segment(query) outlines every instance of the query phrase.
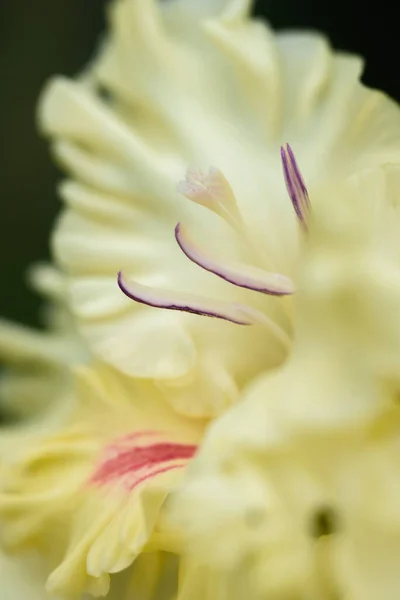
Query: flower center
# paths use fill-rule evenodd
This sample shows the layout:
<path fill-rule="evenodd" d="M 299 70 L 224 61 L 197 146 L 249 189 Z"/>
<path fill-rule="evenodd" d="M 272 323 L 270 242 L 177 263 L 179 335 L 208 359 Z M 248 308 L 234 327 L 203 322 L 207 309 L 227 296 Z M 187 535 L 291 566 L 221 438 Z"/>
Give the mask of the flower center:
<path fill-rule="evenodd" d="M 245 325 L 256 323 L 262 323 L 270 328 L 275 326 L 264 313 L 248 305 L 211 299 L 196 295 L 163 290 L 141 285 L 133 281 L 127 281 L 120 271 L 118 277 L 118 284 L 123 293 L 134 301 L 155 307 L 186 312 L 199 315 L 223 319 L 236 324 Z M 279 296 L 292 295 L 295 290 L 294 284 L 289 277 L 279 273 L 272 273 L 255 266 L 246 264 L 227 264 L 210 256 L 206 251 L 195 244 L 182 224 L 178 223 L 175 229 L 175 238 L 180 248 L 187 258 L 203 269 L 236 286 L 264 294 Z M 192 201 L 205 207 L 217 214 L 239 233 L 243 233 L 244 225 L 234 194 L 227 180 L 219 170 L 210 168 L 208 175 L 195 168 L 190 168 L 184 181 L 178 184 L 178 191 Z M 290 145 L 286 144 L 281 149 L 283 173 L 287 191 L 301 226 L 306 232 L 310 203 L 306 186 Z M 283 342 L 288 343 L 287 335 L 280 330 L 276 330 Z"/>

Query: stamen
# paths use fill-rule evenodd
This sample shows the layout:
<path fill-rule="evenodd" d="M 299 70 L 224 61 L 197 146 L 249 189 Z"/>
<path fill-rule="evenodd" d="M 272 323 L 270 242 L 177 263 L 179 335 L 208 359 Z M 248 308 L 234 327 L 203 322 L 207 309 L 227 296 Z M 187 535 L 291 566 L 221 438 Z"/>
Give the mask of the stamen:
<path fill-rule="evenodd" d="M 179 222 L 175 229 L 175 235 L 178 245 L 186 256 L 193 262 L 204 269 L 237 286 L 270 295 L 282 296 L 291 294 L 295 291 L 293 282 L 287 277 L 278 273 L 272 273 L 250 265 L 241 264 L 229 265 L 218 262 L 211 258 L 190 239 L 184 227 Z"/>
<path fill-rule="evenodd" d="M 306 186 L 297 163 L 293 152 L 289 144 L 281 147 L 281 156 L 286 187 L 296 213 L 302 225 L 306 228 L 307 226 L 307 219 L 310 208 L 310 202 Z"/>
<path fill-rule="evenodd" d="M 181 311 L 204 316 L 217 318 L 241 325 L 250 325 L 259 322 L 265 322 L 265 315 L 249 306 L 210 299 L 195 295 L 162 290 L 146 286 L 141 285 L 133 281 L 127 282 L 124 278 L 123 274 L 119 271 L 118 276 L 118 284 L 122 292 L 131 299 L 143 304 L 154 307 Z"/>
<path fill-rule="evenodd" d="M 242 227 L 242 221 L 241 217 L 232 188 L 222 172 L 212 166 L 207 174 L 195 167 L 190 167 L 187 171 L 185 180 L 178 183 L 177 188 L 178 192 L 194 202 L 203 206 L 211 210 L 220 216 L 236 229 Z"/>

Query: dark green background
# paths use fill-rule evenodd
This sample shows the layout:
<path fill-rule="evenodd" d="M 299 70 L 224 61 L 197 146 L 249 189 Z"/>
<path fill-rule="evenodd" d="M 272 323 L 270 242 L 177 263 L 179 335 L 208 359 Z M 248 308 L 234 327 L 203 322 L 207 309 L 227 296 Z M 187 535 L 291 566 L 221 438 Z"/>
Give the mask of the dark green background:
<path fill-rule="evenodd" d="M 48 233 L 59 207 L 54 185 L 59 177 L 49 158 L 45 142 L 37 137 L 35 130 L 35 104 L 42 85 L 50 75 L 57 73 L 72 75 L 80 69 L 89 56 L 104 25 L 103 10 L 106 2 L 99 0 L 0 0 L 0 69 L 1 83 L 0 106 L 0 188 L 1 213 L 0 228 L 0 314 L 18 320 L 36 323 L 39 299 L 27 291 L 23 280 L 25 267 L 30 262 L 48 257 Z M 266 16 L 276 28 L 297 26 L 317 28 L 326 32 L 336 47 L 360 53 L 366 57 L 368 65 L 364 80 L 370 85 L 384 89 L 399 100 L 400 93 L 398 25 L 394 3 L 373 3 L 371 9 L 362 1 L 268 0 L 257 3 L 257 12 Z"/>

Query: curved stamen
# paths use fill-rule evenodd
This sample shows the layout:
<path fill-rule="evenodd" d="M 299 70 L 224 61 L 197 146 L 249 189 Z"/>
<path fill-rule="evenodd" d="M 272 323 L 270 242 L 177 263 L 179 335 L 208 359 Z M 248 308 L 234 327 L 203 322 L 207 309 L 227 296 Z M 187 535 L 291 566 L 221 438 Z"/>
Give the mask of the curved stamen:
<path fill-rule="evenodd" d="M 293 282 L 287 277 L 278 273 L 272 273 L 250 265 L 241 264 L 229 265 L 216 261 L 210 257 L 190 239 L 184 227 L 179 222 L 175 229 L 175 234 L 176 240 L 183 253 L 193 262 L 202 268 L 231 283 L 237 286 L 270 295 L 282 296 L 292 294 L 295 290 Z"/>
<path fill-rule="evenodd" d="M 153 307 L 186 312 L 194 314 L 222 319 L 236 324 L 245 325 L 250 325 L 258 322 L 262 322 L 266 319 L 263 314 L 248 306 L 235 303 L 231 303 L 218 300 L 214 300 L 195 295 L 163 290 L 141 285 L 133 281 L 127 282 L 121 271 L 118 274 L 118 284 L 121 290 L 126 296 L 135 301 Z"/>
<path fill-rule="evenodd" d="M 293 152 L 289 144 L 281 147 L 281 155 L 284 177 L 288 193 L 296 213 L 303 226 L 307 227 L 307 218 L 310 207 L 310 202 L 306 186 Z"/>

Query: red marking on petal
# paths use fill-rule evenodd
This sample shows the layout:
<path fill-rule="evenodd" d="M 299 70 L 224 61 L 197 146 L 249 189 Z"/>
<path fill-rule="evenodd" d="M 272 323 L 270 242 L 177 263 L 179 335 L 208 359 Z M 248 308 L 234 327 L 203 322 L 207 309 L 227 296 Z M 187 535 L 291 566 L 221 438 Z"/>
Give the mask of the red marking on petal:
<path fill-rule="evenodd" d="M 181 468 L 185 467 L 187 463 L 183 463 L 173 464 L 156 470 L 143 476 L 138 479 L 129 487 L 130 491 L 132 491 L 136 486 L 145 481 L 148 479 L 161 474 L 177 468 Z"/>
<path fill-rule="evenodd" d="M 95 471 L 90 479 L 90 483 L 101 485 L 105 485 L 116 482 L 120 482 L 131 491 L 140 483 L 148 479 L 171 469 L 185 466 L 188 460 L 193 457 L 197 449 L 196 445 L 168 442 L 160 442 L 144 445 L 137 445 L 136 442 L 149 434 L 153 436 L 157 432 L 141 432 L 141 434 L 130 434 L 109 445 L 105 450 Z"/>

